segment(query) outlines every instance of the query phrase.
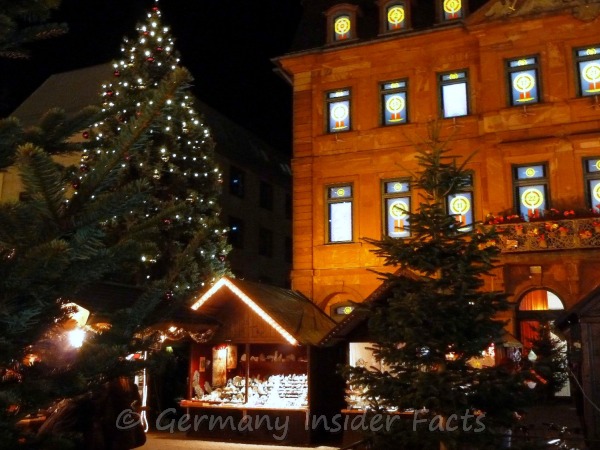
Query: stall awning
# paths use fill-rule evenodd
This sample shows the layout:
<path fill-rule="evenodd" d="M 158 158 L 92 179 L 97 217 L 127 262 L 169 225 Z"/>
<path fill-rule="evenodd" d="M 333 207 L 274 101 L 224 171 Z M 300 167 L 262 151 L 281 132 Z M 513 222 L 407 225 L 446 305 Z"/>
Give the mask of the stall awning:
<path fill-rule="evenodd" d="M 335 322 L 307 298 L 298 292 L 265 284 L 223 277 L 209 289 L 198 297 L 191 308 L 210 317 L 219 316 L 220 309 L 227 307 L 226 302 L 233 298 L 243 303 L 290 344 L 316 345 L 335 327 Z"/>

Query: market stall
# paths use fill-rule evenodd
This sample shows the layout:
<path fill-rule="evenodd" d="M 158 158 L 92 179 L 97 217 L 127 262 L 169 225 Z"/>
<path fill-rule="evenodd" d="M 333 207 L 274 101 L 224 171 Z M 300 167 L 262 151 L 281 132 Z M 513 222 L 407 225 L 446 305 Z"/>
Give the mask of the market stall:
<path fill-rule="evenodd" d="M 313 435 L 310 419 L 329 394 L 321 377 L 331 377 L 332 373 L 319 373 L 334 370 L 326 350 L 315 348 L 319 342 L 336 324 L 310 301 L 296 292 L 262 284 L 226 278 L 222 278 L 210 289 L 199 297 L 192 308 L 204 316 L 214 319 L 219 325 L 208 343 L 194 343 L 191 350 L 188 398 L 180 403 L 190 414 L 190 435 L 199 438 L 252 441 L 270 441 L 293 445 L 308 445 Z"/>

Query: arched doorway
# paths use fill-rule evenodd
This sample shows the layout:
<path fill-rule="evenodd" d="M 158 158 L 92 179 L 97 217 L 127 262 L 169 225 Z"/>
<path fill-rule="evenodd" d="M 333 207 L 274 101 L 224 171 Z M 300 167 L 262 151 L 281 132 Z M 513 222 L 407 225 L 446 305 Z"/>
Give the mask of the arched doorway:
<path fill-rule="evenodd" d="M 532 344 L 539 336 L 538 331 L 542 324 L 552 324 L 565 308 L 563 302 L 557 295 L 550 291 L 545 289 L 536 289 L 526 293 L 520 300 L 517 312 L 517 316 L 518 336 L 523 345 L 523 353 L 525 357 L 535 357 L 528 354 L 531 348 Z M 551 332 L 551 338 L 560 341 L 561 349 L 566 353 L 567 349 L 566 340 Z M 561 390 L 555 396 L 570 396 L 570 390 L 568 381 Z"/>

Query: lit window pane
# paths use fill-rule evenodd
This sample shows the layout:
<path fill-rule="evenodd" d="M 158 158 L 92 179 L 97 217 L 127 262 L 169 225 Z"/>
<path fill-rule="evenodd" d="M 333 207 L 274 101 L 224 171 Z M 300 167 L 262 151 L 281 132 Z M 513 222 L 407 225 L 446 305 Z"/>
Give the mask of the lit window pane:
<path fill-rule="evenodd" d="M 443 2 L 444 20 L 446 21 L 459 19 L 463 17 L 463 11 L 462 4 L 461 0 L 444 0 Z"/>
<path fill-rule="evenodd" d="M 579 83 L 579 91 L 581 96 L 590 96 L 600 94 L 600 47 L 592 47 L 588 48 L 577 50 L 576 55 Z"/>
<path fill-rule="evenodd" d="M 540 178 L 544 178 L 545 174 L 544 165 L 534 165 L 532 166 L 522 166 L 517 168 L 517 179 L 522 180 Z"/>
<path fill-rule="evenodd" d="M 400 4 L 395 4 L 387 8 L 387 30 L 389 31 L 402 30 L 405 26 L 406 18 L 406 14 L 405 10 L 404 5 Z"/>
<path fill-rule="evenodd" d="M 468 231 L 472 229 L 473 219 L 473 200 L 471 192 L 462 192 L 457 194 L 448 196 L 447 201 L 449 214 L 453 215 L 460 224 L 459 231 Z"/>
<path fill-rule="evenodd" d="M 410 233 L 408 229 L 409 219 L 408 213 L 410 210 L 410 197 L 397 197 L 395 198 L 387 198 L 385 203 L 387 222 L 386 227 L 388 236 L 395 238 L 404 238 L 409 237 Z"/>
<path fill-rule="evenodd" d="M 508 61 L 510 104 L 514 106 L 538 103 L 540 100 L 537 57 L 527 57 Z"/>
<path fill-rule="evenodd" d="M 442 88 L 443 114 L 445 118 L 464 116 L 468 114 L 467 89 L 466 83 L 458 83 L 456 84 L 444 85 Z"/>
<path fill-rule="evenodd" d="M 333 23 L 334 33 L 334 41 L 342 41 L 351 38 L 351 19 L 349 15 L 340 15 L 334 19 L 334 25 Z"/>
<path fill-rule="evenodd" d="M 352 202 L 337 202 L 329 205 L 330 237 L 330 242 L 337 242 L 352 241 Z"/>
<path fill-rule="evenodd" d="M 546 197 L 546 186 L 542 184 L 538 185 L 522 186 L 518 187 L 518 193 L 520 214 L 521 214 L 525 217 L 529 217 L 537 213 L 540 213 L 547 208 Z"/>

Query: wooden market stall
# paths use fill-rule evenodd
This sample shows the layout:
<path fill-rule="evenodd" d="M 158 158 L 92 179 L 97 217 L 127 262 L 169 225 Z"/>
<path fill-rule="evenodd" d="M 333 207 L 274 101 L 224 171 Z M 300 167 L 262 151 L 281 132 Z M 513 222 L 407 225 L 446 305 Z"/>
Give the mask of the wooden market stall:
<path fill-rule="evenodd" d="M 311 415 L 327 413 L 330 408 L 340 406 L 328 399 L 336 389 L 332 384 L 332 379 L 337 379 L 338 393 L 343 391 L 343 382 L 336 376 L 335 359 L 330 356 L 332 349 L 317 348 L 317 344 L 336 324 L 307 298 L 296 292 L 263 284 L 228 278 L 223 278 L 199 297 L 192 307 L 198 313 L 216 320 L 219 324 L 208 343 L 193 343 L 191 351 L 188 398 L 181 402 L 192 418 L 189 436 L 208 439 L 270 442 L 291 445 L 309 445 L 313 439 L 315 431 L 310 423 Z"/>

